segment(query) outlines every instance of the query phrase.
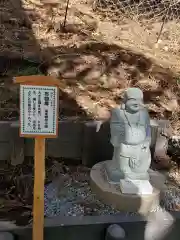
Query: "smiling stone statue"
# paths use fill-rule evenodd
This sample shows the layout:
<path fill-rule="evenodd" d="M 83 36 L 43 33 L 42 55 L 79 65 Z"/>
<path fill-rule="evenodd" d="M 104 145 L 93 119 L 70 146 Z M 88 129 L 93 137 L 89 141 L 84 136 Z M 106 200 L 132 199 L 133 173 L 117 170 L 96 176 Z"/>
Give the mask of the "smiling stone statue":
<path fill-rule="evenodd" d="M 90 174 L 90 180 L 91 188 L 103 202 L 112 206 L 117 209 L 130 212 L 138 212 L 141 214 L 145 215 L 158 208 L 159 204 L 160 189 L 164 189 L 165 177 L 157 172 L 150 169 L 151 159 L 150 147 L 151 141 L 151 131 L 150 120 L 148 112 L 144 105 L 143 96 L 143 92 L 138 88 L 128 88 L 125 92 L 122 104 L 111 111 L 110 126 L 111 137 L 110 141 L 114 148 L 113 156 L 111 160 L 106 160 L 102 162 L 99 162 L 92 167 Z"/>
<path fill-rule="evenodd" d="M 151 160 L 150 147 L 151 137 L 150 120 L 148 112 L 144 106 L 143 101 L 143 92 L 138 88 L 130 88 L 125 91 L 122 105 L 112 110 L 111 118 L 110 122 L 111 138 L 111 142 L 114 148 L 113 159 L 107 163 L 105 167 L 109 182 L 118 182 L 122 179 L 143 180 L 149 180 L 148 170 L 150 166 Z"/>

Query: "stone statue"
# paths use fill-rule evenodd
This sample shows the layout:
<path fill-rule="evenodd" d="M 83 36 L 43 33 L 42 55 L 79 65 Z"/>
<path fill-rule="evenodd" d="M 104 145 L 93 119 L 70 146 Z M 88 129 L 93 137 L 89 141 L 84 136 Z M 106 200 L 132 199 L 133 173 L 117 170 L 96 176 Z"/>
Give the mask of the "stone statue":
<path fill-rule="evenodd" d="M 151 137 L 151 130 L 149 114 L 143 103 L 143 92 L 138 88 L 128 88 L 124 95 L 122 105 L 112 110 L 110 122 L 111 142 L 114 148 L 113 157 L 111 160 L 107 160 L 98 163 L 93 166 L 90 173 L 90 182 L 92 191 L 96 193 L 100 200 L 109 205 L 121 211 L 132 212 L 137 212 L 145 216 L 149 214 L 150 211 L 157 211 L 159 208 L 160 190 L 165 188 L 165 176 L 150 169 L 151 157 L 150 149 Z"/>
<path fill-rule="evenodd" d="M 151 141 L 151 137 L 150 120 L 148 112 L 144 106 L 143 101 L 143 92 L 138 88 L 130 88 L 125 91 L 122 105 L 112 110 L 110 122 L 111 138 L 111 142 L 114 148 L 113 159 L 106 164 L 105 168 L 110 182 L 118 182 L 122 179 L 143 180 L 149 180 L 148 170 L 150 166 L 151 160 L 150 145 Z"/>

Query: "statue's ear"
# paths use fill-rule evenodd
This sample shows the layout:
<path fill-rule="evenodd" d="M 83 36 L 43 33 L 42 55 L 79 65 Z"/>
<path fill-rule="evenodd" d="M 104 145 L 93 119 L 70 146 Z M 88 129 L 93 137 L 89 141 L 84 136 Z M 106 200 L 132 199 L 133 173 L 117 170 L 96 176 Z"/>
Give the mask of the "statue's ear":
<path fill-rule="evenodd" d="M 125 110 L 125 104 L 123 103 L 122 102 L 121 109 Z"/>

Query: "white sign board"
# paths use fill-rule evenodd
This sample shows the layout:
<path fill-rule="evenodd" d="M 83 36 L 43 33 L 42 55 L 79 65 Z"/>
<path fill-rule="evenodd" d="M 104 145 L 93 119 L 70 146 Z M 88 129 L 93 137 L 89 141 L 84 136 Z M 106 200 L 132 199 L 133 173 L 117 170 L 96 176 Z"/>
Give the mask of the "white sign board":
<path fill-rule="evenodd" d="M 20 100 L 21 98 L 20 107 L 20 113 L 21 125 L 20 127 L 21 131 L 21 135 L 56 135 L 56 131 L 57 127 L 56 128 L 57 120 L 57 87 L 51 86 L 39 86 L 25 85 L 21 85 L 20 88 Z"/>

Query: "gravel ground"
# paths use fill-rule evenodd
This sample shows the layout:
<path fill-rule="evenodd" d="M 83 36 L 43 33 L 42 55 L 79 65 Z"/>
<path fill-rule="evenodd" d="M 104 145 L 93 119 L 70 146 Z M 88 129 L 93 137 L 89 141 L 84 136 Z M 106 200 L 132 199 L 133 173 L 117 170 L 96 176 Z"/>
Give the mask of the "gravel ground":
<path fill-rule="evenodd" d="M 63 174 L 57 178 L 57 180 L 45 186 L 45 214 L 47 217 L 60 216 L 84 216 L 91 215 L 91 216 L 116 214 L 127 215 L 133 215 L 136 213 L 129 213 L 131 212 L 123 213 L 116 210 L 111 207 L 104 204 L 96 198 L 95 194 L 92 193 L 90 188 L 89 181 L 89 170 L 83 171 L 80 170 L 69 173 Z M 176 186 L 171 185 L 168 181 L 167 190 L 163 192 L 163 197 L 161 200 L 161 205 L 151 210 L 154 212 L 165 210 L 171 210 L 180 211 L 180 189 Z"/>
<path fill-rule="evenodd" d="M 99 201 L 91 191 L 89 184 L 89 172 L 83 173 L 78 172 L 78 174 L 73 173 L 72 175 L 68 174 L 65 174 L 55 181 L 45 186 L 45 215 L 49 217 L 56 216 L 78 216 L 90 215 L 113 214 L 118 212 L 111 207 L 108 206 Z"/>

